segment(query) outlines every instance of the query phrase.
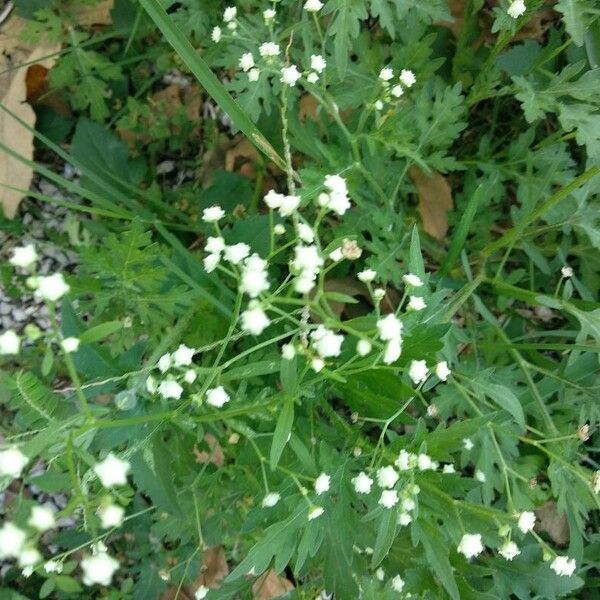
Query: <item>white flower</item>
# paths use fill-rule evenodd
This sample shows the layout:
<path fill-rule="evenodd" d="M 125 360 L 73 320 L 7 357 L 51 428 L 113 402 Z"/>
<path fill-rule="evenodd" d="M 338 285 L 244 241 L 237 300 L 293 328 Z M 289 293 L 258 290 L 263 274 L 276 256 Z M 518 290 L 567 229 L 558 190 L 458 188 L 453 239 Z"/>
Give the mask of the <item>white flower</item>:
<path fill-rule="evenodd" d="M 391 90 L 392 95 L 397 98 L 399 98 L 404 94 L 404 90 L 401 85 L 395 85 Z"/>
<path fill-rule="evenodd" d="M 249 71 L 251 69 L 255 66 L 254 58 L 251 52 L 247 52 L 242 55 L 239 61 L 239 65 L 241 69 L 245 72 Z"/>
<path fill-rule="evenodd" d="M 404 274 L 403 279 L 404 283 L 408 286 L 415 287 L 420 287 L 424 285 L 421 279 L 416 275 L 410 273 L 405 275 Z"/>
<path fill-rule="evenodd" d="M 256 68 L 252 68 L 248 73 L 248 79 L 250 82 L 254 82 L 258 81 L 260 74 L 260 70 Z"/>
<path fill-rule="evenodd" d="M 341 352 L 341 346 L 344 339 L 343 335 L 336 334 L 331 330 L 326 328 L 322 325 L 319 325 L 317 329 L 311 332 L 310 334 L 312 345 L 321 358 L 325 358 L 338 356 Z"/>
<path fill-rule="evenodd" d="M 282 197 L 281 204 L 279 207 L 279 213 L 282 217 L 286 217 L 291 215 L 295 212 L 298 207 L 300 203 L 300 197 L 293 195 L 286 195 Z"/>
<path fill-rule="evenodd" d="M 421 471 L 430 470 L 435 470 L 437 467 L 437 463 L 431 459 L 431 457 L 426 454 L 422 453 L 417 456 L 417 466 Z"/>
<path fill-rule="evenodd" d="M 220 254 L 208 254 L 203 260 L 204 267 L 207 273 L 213 272 L 216 268 L 220 261 Z"/>
<path fill-rule="evenodd" d="M 232 21 L 236 18 L 237 14 L 237 8 L 235 7 L 226 7 L 224 13 L 223 17 L 223 21 L 227 23 Z"/>
<path fill-rule="evenodd" d="M 111 452 L 108 454 L 104 460 L 96 464 L 93 468 L 101 483 L 106 488 L 110 488 L 121 485 L 125 485 L 127 482 L 127 474 L 130 469 L 130 462 L 120 459 Z"/>
<path fill-rule="evenodd" d="M 429 372 L 425 360 L 413 360 L 410 364 L 408 374 L 414 385 L 418 385 L 426 380 Z"/>
<path fill-rule="evenodd" d="M 534 512 L 530 511 L 523 511 L 519 516 L 517 525 L 523 534 L 527 533 L 533 530 L 536 520 L 536 516 Z"/>
<path fill-rule="evenodd" d="M 10 329 L 0 335 L 0 355 L 5 355 L 18 354 L 20 349 L 21 342 L 19 337 L 14 330 Z"/>
<path fill-rule="evenodd" d="M 9 261 L 10 264 L 16 267 L 27 269 L 33 266 L 39 257 L 33 244 L 29 244 L 21 247 L 16 247 L 13 249 L 13 253 Z"/>
<path fill-rule="evenodd" d="M 552 562 L 550 566 L 551 569 L 554 570 L 557 575 L 566 576 L 571 576 L 576 569 L 576 564 L 575 560 L 566 556 L 557 556 Z"/>
<path fill-rule="evenodd" d="M 372 344 L 368 340 L 362 339 L 358 341 L 356 348 L 357 354 L 360 356 L 364 356 L 368 355 L 371 351 L 372 347 Z"/>
<path fill-rule="evenodd" d="M 380 567 L 375 571 L 375 575 L 378 580 L 382 582 L 385 577 L 385 571 L 383 570 L 384 569 Z"/>
<path fill-rule="evenodd" d="M 212 31 L 211 36 L 212 41 L 216 43 L 220 42 L 222 35 L 222 31 L 220 27 L 216 26 L 215 26 Z"/>
<path fill-rule="evenodd" d="M 463 446 L 466 451 L 469 451 L 473 449 L 474 445 L 474 444 L 470 438 L 465 438 L 463 441 Z"/>
<path fill-rule="evenodd" d="M 203 585 L 201 585 L 196 591 L 194 596 L 195 600 L 203 600 L 205 599 L 210 590 L 209 588 Z"/>
<path fill-rule="evenodd" d="M 277 56 L 280 54 L 280 46 L 273 42 L 264 42 L 259 48 L 259 54 L 264 58 L 269 58 Z"/>
<path fill-rule="evenodd" d="M 284 234 L 286 230 L 284 225 L 280 223 L 277 223 L 273 228 L 273 230 L 274 234 L 279 236 Z"/>
<path fill-rule="evenodd" d="M 401 340 L 390 340 L 386 345 L 384 350 L 383 361 L 385 364 L 389 364 L 393 363 L 400 357 L 401 353 Z"/>
<path fill-rule="evenodd" d="M 49 560 L 44 564 L 44 568 L 47 573 L 61 573 L 63 569 L 63 566 L 61 562 L 53 560 Z"/>
<path fill-rule="evenodd" d="M 109 529 L 114 527 L 118 527 L 122 525 L 125 512 L 124 508 L 115 504 L 109 504 L 101 507 L 98 510 L 98 515 L 101 521 L 101 527 L 104 529 Z"/>
<path fill-rule="evenodd" d="M 414 74 L 411 70 L 402 69 L 401 73 L 399 78 L 400 78 L 401 83 L 407 87 L 411 87 L 416 82 L 416 78 Z"/>
<path fill-rule="evenodd" d="M 188 347 L 184 344 L 180 344 L 176 351 L 174 352 L 172 356 L 175 366 L 189 366 L 192 362 L 193 357 L 196 352 L 197 351 L 193 348 Z"/>
<path fill-rule="evenodd" d="M 416 311 L 420 311 L 426 308 L 427 305 L 422 297 L 416 296 L 410 296 L 409 301 L 407 307 L 408 310 Z"/>
<path fill-rule="evenodd" d="M 378 485 L 383 488 L 393 488 L 399 478 L 399 476 L 395 469 L 391 466 L 387 466 L 379 468 L 376 475 Z"/>
<path fill-rule="evenodd" d="M 307 82 L 313 84 L 317 83 L 319 79 L 319 75 L 315 72 L 310 72 L 307 76 Z"/>
<path fill-rule="evenodd" d="M 284 195 L 276 192 L 272 189 L 264 196 L 264 201 L 267 206 L 271 209 L 277 209 L 280 207 L 284 197 Z"/>
<path fill-rule="evenodd" d="M 323 259 L 320 255 L 318 249 L 315 245 L 306 246 L 299 244 L 294 249 L 294 259 L 292 262 L 292 266 L 294 270 L 309 279 L 314 280 L 324 263 Z"/>
<path fill-rule="evenodd" d="M 384 104 L 382 100 L 377 100 L 374 104 L 375 109 L 380 111 L 381 110 L 384 108 Z"/>
<path fill-rule="evenodd" d="M 119 566 L 118 561 L 111 557 L 105 552 L 100 552 L 81 561 L 81 567 L 83 571 L 83 576 L 82 580 L 85 585 L 91 586 L 97 584 L 105 586 L 110 586 L 114 573 L 118 570 Z"/>
<path fill-rule="evenodd" d="M 218 221 L 225 216 L 225 212 L 219 205 L 214 205 L 210 207 L 203 210 L 202 219 L 205 223 L 214 223 Z"/>
<path fill-rule="evenodd" d="M 438 378 L 442 381 L 447 381 L 448 376 L 451 374 L 451 370 L 450 370 L 446 361 L 440 361 L 435 368 L 435 373 Z"/>
<path fill-rule="evenodd" d="M 158 387 L 158 393 L 165 399 L 180 399 L 183 392 L 182 386 L 176 381 L 172 379 L 168 379 L 161 382 Z"/>
<path fill-rule="evenodd" d="M 325 207 L 339 215 L 343 215 L 350 208 L 351 204 L 348 195 L 347 185 L 345 179 L 338 174 L 325 176 L 324 185 L 327 189 L 329 193 L 320 193 L 318 200 L 319 205 Z"/>
<path fill-rule="evenodd" d="M 481 536 L 480 534 L 464 534 L 457 548 L 458 552 L 463 554 L 468 559 L 475 557 L 481 553 L 484 549 Z"/>
<path fill-rule="evenodd" d="M 30 516 L 28 520 L 28 525 L 41 532 L 54 528 L 56 523 L 55 518 L 54 511 L 46 506 L 34 506 L 31 510 Z"/>
<path fill-rule="evenodd" d="M 401 449 L 398 457 L 395 462 L 396 467 L 401 471 L 406 471 L 412 469 L 416 465 L 417 461 L 417 457 L 412 453 L 407 452 L 405 449 Z"/>
<path fill-rule="evenodd" d="M 211 389 L 206 392 L 206 399 L 207 403 L 214 407 L 221 408 L 222 406 L 230 401 L 230 395 L 226 392 L 222 386 L 218 386 L 218 387 Z"/>
<path fill-rule="evenodd" d="M 167 353 L 163 355 L 162 355 L 159 360 L 157 364 L 158 369 L 163 373 L 165 373 L 172 365 L 172 359 L 171 354 Z"/>
<path fill-rule="evenodd" d="M 80 344 L 80 340 L 75 337 L 67 337 L 61 341 L 61 346 L 64 351 L 68 353 L 76 352 L 78 349 Z"/>
<path fill-rule="evenodd" d="M 416 505 L 415 501 L 411 498 L 404 498 L 406 499 L 402 500 L 401 506 L 403 511 L 409 512 L 415 509 Z"/>
<path fill-rule="evenodd" d="M 443 466 L 442 473 L 445 474 L 452 474 L 456 473 L 455 466 L 452 464 L 446 464 Z"/>
<path fill-rule="evenodd" d="M 197 372 L 192 369 L 187 369 L 184 375 L 184 381 L 189 384 L 193 384 L 196 381 L 197 377 Z"/>
<path fill-rule="evenodd" d="M 18 556 L 18 563 L 21 568 L 25 568 L 32 567 L 42 561 L 42 556 L 38 550 L 35 547 L 29 546 L 21 550 Z M 30 571 L 32 569 L 28 569 L 26 573 Z"/>
<path fill-rule="evenodd" d="M 65 281 L 62 273 L 58 273 L 48 276 L 41 276 L 37 278 L 37 288 L 35 292 L 36 297 L 45 300 L 53 302 L 57 301 L 63 296 L 69 292 L 70 286 Z"/>
<path fill-rule="evenodd" d="M 304 9 L 308 12 L 316 12 L 320 11 L 323 6 L 323 3 L 319 0 L 306 0 L 305 4 L 304 5 Z"/>
<path fill-rule="evenodd" d="M 479 470 L 476 470 L 474 474 L 474 478 L 478 481 L 482 483 L 486 482 L 487 479 L 485 473 L 482 471 L 478 469 Z"/>
<path fill-rule="evenodd" d="M 149 376 L 148 376 L 145 383 L 145 387 L 147 391 L 151 394 L 155 393 L 157 389 L 157 383 L 155 378 L 151 375 Z"/>
<path fill-rule="evenodd" d="M 366 474 L 365 472 L 361 472 L 355 477 L 351 480 L 354 487 L 355 492 L 359 494 L 370 494 L 373 483 L 373 479 Z"/>
<path fill-rule="evenodd" d="M 318 496 L 326 492 L 330 489 L 330 476 L 322 472 L 315 481 L 314 486 L 315 491 Z"/>
<path fill-rule="evenodd" d="M 250 250 L 250 246 L 244 243 L 238 243 L 233 245 L 225 247 L 224 256 L 225 260 L 231 263 L 236 265 L 249 256 Z"/>
<path fill-rule="evenodd" d="M 270 321 L 266 314 L 261 307 L 259 303 L 255 302 L 251 302 L 247 310 L 244 311 L 241 315 L 241 326 L 242 330 L 253 335 L 259 335 L 269 326 Z"/>
<path fill-rule="evenodd" d="M 397 317 L 392 312 L 384 317 L 378 320 L 376 324 L 380 339 L 383 341 L 397 340 L 401 338 L 403 327 L 403 325 Z"/>
<path fill-rule="evenodd" d="M 240 291 L 247 294 L 252 298 L 255 298 L 263 292 L 269 289 L 267 266 L 267 262 L 261 258 L 258 254 L 253 254 L 244 261 L 240 282 Z"/>
<path fill-rule="evenodd" d="M 317 373 L 319 373 L 325 367 L 325 363 L 322 358 L 316 357 L 311 360 L 311 368 Z"/>
<path fill-rule="evenodd" d="M 270 493 L 266 494 L 262 501 L 261 505 L 265 508 L 269 508 L 275 506 L 279 502 L 280 498 L 280 494 L 275 492 Z"/>
<path fill-rule="evenodd" d="M 311 57 L 311 61 L 310 65 L 311 69 L 315 71 L 320 74 L 325 70 L 326 66 L 326 60 L 320 55 L 314 55 L 314 53 Z"/>
<path fill-rule="evenodd" d="M 396 575 L 391 581 L 391 585 L 393 590 L 398 593 L 400 593 L 403 591 L 405 584 L 404 580 L 402 579 L 400 575 Z"/>
<path fill-rule="evenodd" d="M 280 81 L 283 83 L 292 87 L 296 85 L 296 83 L 302 76 L 298 69 L 295 65 L 292 65 L 288 67 L 283 67 L 281 70 L 281 76 Z"/>
<path fill-rule="evenodd" d="M 399 524 L 402 526 L 406 526 L 410 524 L 413 520 L 411 515 L 408 513 L 403 512 L 399 514 L 397 522 Z"/>
<path fill-rule="evenodd" d="M 223 238 L 219 237 L 212 236 L 208 237 L 205 246 L 205 251 L 211 254 L 220 254 L 225 248 L 225 242 Z"/>
<path fill-rule="evenodd" d="M 297 226 L 297 230 L 298 236 L 304 243 L 310 244 L 314 241 L 315 235 L 313 229 L 308 225 L 304 223 L 300 222 Z"/>
<path fill-rule="evenodd" d="M 383 68 L 382 68 L 379 75 L 379 79 L 385 82 L 389 81 L 394 77 L 394 73 L 392 68 L 387 67 Z"/>
<path fill-rule="evenodd" d="M 329 259 L 333 261 L 334 262 L 338 262 L 342 260 L 343 259 L 343 255 L 341 247 L 338 247 L 329 254 Z"/>
<path fill-rule="evenodd" d="M 561 269 L 561 274 L 563 278 L 570 278 L 573 276 L 574 272 L 572 267 L 568 266 L 563 266 Z"/>
<path fill-rule="evenodd" d="M 357 274 L 357 278 L 361 281 L 365 283 L 368 283 L 373 281 L 377 274 L 374 270 L 370 269 L 367 269 L 362 271 Z"/>
<path fill-rule="evenodd" d="M 281 349 L 282 357 L 283 359 L 287 360 L 291 360 L 295 357 L 296 353 L 296 351 L 295 347 L 292 342 L 287 344 L 284 344 Z"/>
<path fill-rule="evenodd" d="M 8 558 L 16 558 L 24 545 L 27 537 L 25 532 L 11 522 L 5 521 L 0 530 L 0 560 Z"/>
<path fill-rule="evenodd" d="M 274 9 L 270 8 L 263 11 L 263 17 L 265 21 L 267 24 L 271 21 L 276 17 L 276 12 Z"/>
<path fill-rule="evenodd" d="M 313 506 L 309 509 L 308 516 L 308 520 L 313 520 L 319 517 L 324 513 L 324 509 L 322 507 L 318 506 Z"/>
<path fill-rule="evenodd" d="M 383 490 L 378 503 L 385 508 L 390 509 L 398 503 L 399 499 L 396 490 Z"/>
<path fill-rule="evenodd" d="M 0 452 L 0 476 L 7 476 L 14 479 L 20 477 L 21 474 L 29 459 L 16 447 L 14 446 Z"/>
<path fill-rule="evenodd" d="M 499 554 L 508 561 L 512 561 L 512 559 L 520 554 L 520 550 L 515 542 L 511 541 L 506 541 L 499 550 Z"/>
<path fill-rule="evenodd" d="M 526 12 L 526 7 L 524 0 L 514 0 L 509 6 L 507 10 L 508 15 L 515 19 L 516 19 Z"/>

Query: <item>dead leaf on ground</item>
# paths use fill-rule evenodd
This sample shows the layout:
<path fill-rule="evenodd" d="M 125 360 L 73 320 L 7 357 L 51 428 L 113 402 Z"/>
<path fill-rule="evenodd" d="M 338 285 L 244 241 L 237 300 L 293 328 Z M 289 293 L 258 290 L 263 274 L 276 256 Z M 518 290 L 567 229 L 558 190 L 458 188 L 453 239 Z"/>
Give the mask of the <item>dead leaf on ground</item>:
<path fill-rule="evenodd" d="M 73 9 L 72 16 L 73 20 L 79 25 L 84 26 L 97 26 L 108 25 L 112 23 L 112 19 L 111 12 L 113 8 L 114 0 L 103 0 L 94 4 L 87 4 L 79 5 Z"/>
<path fill-rule="evenodd" d="M 254 145 L 248 139 L 244 137 L 235 145 L 227 150 L 225 154 L 225 169 L 228 171 L 237 171 L 244 175 L 249 176 L 253 175 L 255 169 L 254 165 L 260 158 L 258 151 Z"/>
<path fill-rule="evenodd" d="M 0 97 L 0 103 L 31 127 L 35 127 L 35 113 L 27 101 L 27 72 L 35 67 L 50 69 L 55 61 L 54 57 L 44 58 L 60 50 L 60 44 L 41 42 L 33 46 L 20 42 L 19 35 L 26 21 L 12 15 L 3 25 L 0 34 Z M 32 168 L 17 159 L 5 154 L 0 161 L 0 183 L 19 189 L 15 190 L 0 185 L 0 203 L 7 218 L 13 218 L 24 194 L 21 190 L 27 190 L 33 174 Z M 21 157 L 28 160 L 33 160 L 33 135 L 4 110 L 0 110 L 0 140 Z M 31 63 L 28 68 L 19 66 L 25 63 Z"/>
<path fill-rule="evenodd" d="M 549 501 L 544 504 L 535 510 L 537 521 L 535 528 L 537 532 L 544 532 L 558 545 L 565 545 L 569 542 L 570 536 L 570 532 L 567 518 L 565 514 L 559 512 L 556 502 Z"/>
<path fill-rule="evenodd" d="M 280 596 L 294 589 L 294 585 L 287 579 L 278 575 L 272 568 L 256 580 L 252 587 L 255 600 L 271 600 Z"/>
<path fill-rule="evenodd" d="M 434 171 L 429 175 L 425 173 L 417 166 L 412 166 L 409 170 L 409 174 L 417 190 L 418 198 L 418 210 L 421 216 L 424 230 L 433 237 L 440 241 L 444 239 L 448 229 L 447 213 L 453 209 L 453 202 L 451 189 L 445 177 L 439 173 Z"/>
<path fill-rule="evenodd" d="M 207 444 L 209 448 L 208 452 L 204 450 L 199 450 L 195 444 L 193 450 L 197 462 L 204 464 L 208 463 L 212 463 L 219 467 L 224 466 L 224 453 L 216 438 L 210 433 L 206 433 L 204 436 L 204 440 Z"/>
<path fill-rule="evenodd" d="M 317 122 L 320 120 L 317 114 L 319 106 L 318 101 L 311 95 L 307 94 L 302 96 L 299 103 L 299 107 L 298 114 L 301 121 L 308 119 Z"/>

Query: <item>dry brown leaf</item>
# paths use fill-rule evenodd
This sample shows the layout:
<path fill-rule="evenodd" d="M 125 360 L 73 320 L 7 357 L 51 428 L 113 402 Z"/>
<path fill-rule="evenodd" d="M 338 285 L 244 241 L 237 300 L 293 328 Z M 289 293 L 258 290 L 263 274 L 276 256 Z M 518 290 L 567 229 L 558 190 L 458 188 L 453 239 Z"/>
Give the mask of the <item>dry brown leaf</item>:
<path fill-rule="evenodd" d="M 272 568 L 256 580 L 252 587 L 255 600 L 271 600 L 280 596 L 294 589 L 294 585 L 286 578 L 278 576 Z"/>
<path fill-rule="evenodd" d="M 209 447 L 209 452 L 203 450 L 199 450 L 195 444 L 193 450 L 197 462 L 204 464 L 208 463 L 212 463 L 219 467 L 224 466 L 224 453 L 216 438 L 210 433 L 206 433 L 204 436 L 204 440 Z"/>
<path fill-rule="evenodd" d="M 111 12 L 113 7 L 114 1 L 112 0 L 103 0 L 92 5 L 79 5 L 72 13 L 73 20 L 79 25 L 84 26 L 99 26 L 111 24 L 112 22 Z"/>
<path fill-rule="evenodd" d="M 3 25 L 0 34 L 0 74 L 0 103 L 31 127 L 35 126 L 35 113 L 27 101 L 27 68 L 17 68 L 24 62 L 47 69 L 51 68 L 54 63 L 54 58 L 43 58 L 60 50 L 60 45 L 42 42 L 30 47 L 20 41 L 19 36 L 25 22 L 17 17 L 10 17 Z M 33 135 L 5 111 L 0 110 L 0 140 L 25 159 L 33 160 Z M 31 167 L 5 154 L 0 161 L 0 183 L 24 190 L 28 189 L 33 173 Z M 19 204 L 23 197 L 23 192 L 0 186 L 0 205 L 8 218 L 13 218 Z"/>
<path fill-rule="evenodd" d="M 215 546 L 204 551 L 203 556 L 202 571 L 196 581 L 196 587 L 203 585 L 209 588 L 213 588 L 218 587 L 219 582 L 223 580 L 229 573 L 229 567 L 227 563 L 224 551 L 222 546 Z"/>
<path fill-rule="evenodd" d="M 319 121 L 317 113 L 319 106 L 318 101 L 312 95 L 306 94 L 301 97 L 299 105 L 299 110 L 298 112 L 300 120 L 303 121 L 307 119 L 317 122 Z"/>
<path fill-rule="evenodd" d="M 226 151 L 225 158 L 225 169 L 228 171 L 234 171 L 237 165 L 239 167 L 248 162 L 254 163 L 260 158 L 256 147 L 248 139 L 244 137 L 233 147 Z"/>
<path fill-rule="evenodd" d="M 412 166 L 409 170 L 409 174 L 417 190 L 418 196 L 418 210 L 421 216 L 424 230 L 433 237 L 443 241 L 448 229 L 447 213 L 454 208 L 451 189 L 445 177 L 434 171 L 429 175 L 425 173 L 417 166 Z"/>
<path fill-rule="evenodd" d="M 549 501 L 544 504 L 535 510 L 536 516 L 538 521 L 536 525 L 535 530 L 539 532 L 544 532 L 558 545 L 565 545 L 569 542 L 570 536 L 570 532 L 567 518 L 565 514 L 559 512 L 556 502 Z"/>

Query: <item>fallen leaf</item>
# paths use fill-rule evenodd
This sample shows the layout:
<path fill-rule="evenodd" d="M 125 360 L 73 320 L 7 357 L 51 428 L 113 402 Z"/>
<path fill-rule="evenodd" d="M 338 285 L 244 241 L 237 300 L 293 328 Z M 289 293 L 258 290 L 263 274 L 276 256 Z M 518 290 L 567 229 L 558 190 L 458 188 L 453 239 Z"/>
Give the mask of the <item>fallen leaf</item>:
<path fill-rule="evenodd" d="M 12 16 L 3 25 L 0 37 L 0 103 L 32 128 L 35 124 L 35 114 L 28 102 L 27 73 L 33 66 L 49 70 L 55 62 L 54 58 L 44 58 L 59 51 L 60 45 L 56 43 L 41 42 L 33 46 L 22 43 L 19 38 L 25 20 Z M 25 194 L 21 191 L 28 189 L 33 173 L 32 167 L 6 154 L 0 162 L 0 182 L 18 189 L 0 186 L 0 205 L 8 218 L 14 218 L 18 206 Z M 28 160 L 33 160 L 33 135 L 14 118 L 4 110 L 0 110 L 0 140 L 21 157 Z M 23 64 L 30 64 L 29 70 L 19 66 Z"/>
<path fill-rule="evenodd" d="M 228 171 L 238 170 L 249 162 L 253 165 L 260 157 L 256 148 L 248 139 L 244 137 L 234 146 L 226 151 L 225 156 L 225 169 Z"/>
<path fill-rule="evenodd" d="M 433 237 L 440 241 L 444 239 L 448 229 L 447 213 L 454 208 L 451 189 L 445 177 L 439 173 L 434 171 L 429 175 L 425 173 L 417 166 L 412 166 L 409 170 L 409 174 L 417 190 L 418 198 L 418 210 L 421 216 L 424 230 Z"/>
<path fill-rule="evenodd" d="M 196 587 L 203 585 L 210 588 L 218 587 L 219 582 L 223 580 L 229 573 L 229 568 L 224 551 L 222 546 L 216 546 L 204 550 L 203 556 L 202 571 L 196 581 Z"/>
<path fill-rule="evenodd" d="M 206 433 L 204 436 L 204 440 L 209 447 L 209 452 L 203 450 L 199 450 L 195 444 L 193 450 L 197 462 L 204 464 L 208 463 L 212 463 L 219 467 L 224 466 L 224 455 L 222 447 L 219 444 L 216 438 L 210 433 Z"/>
<path fill-rule="evenodd" d="M 278 597 L 294 589 L 294 585 L 287 579 L 278 575 L 272 568 L 256 580 L 252 587 L 252 591 L 256 600 L 270 600 Z"/>
<path fill-rule="evenodd" d="M 72 11 L 72 18 L 78 25 L 91 27 L 92 26 L 100 26 L 112 24 L 112 19 L 111 12 L 113 8 L 114 0 L 103 0 L 94 4 L 87 4 L 79 5 Z"/>
<path fill-rule="evenodd" d="M 312 95 L 306 94 L 301 97 L 299 104 L 298 114 L 301 121 L 308 119 L 317 122 L 320 120 L 317 114 L 319 106 L 318 101 Z"/>
<path fill-rule="evenodd" d="M 570 536 L 570 532 L 567 518 L 565 514 L 559 512 L 556 502 L 549 501 L 544 504 L 535 510 L 537 521 L 535 528 L 536 532 L 546 532 L 555 544 L 559 545 L 565 545 L 569 542 Z"/>

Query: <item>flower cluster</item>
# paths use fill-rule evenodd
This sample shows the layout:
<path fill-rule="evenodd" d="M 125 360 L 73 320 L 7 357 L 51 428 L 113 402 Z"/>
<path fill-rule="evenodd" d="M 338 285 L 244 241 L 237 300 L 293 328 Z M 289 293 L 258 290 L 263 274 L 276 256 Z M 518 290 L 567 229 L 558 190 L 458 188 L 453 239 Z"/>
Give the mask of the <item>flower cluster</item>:
<path fill-rule="evenodd" d="M 395 75 L 393 68 L 389 67 L 383 67 L 379 74 L 379 78 L 382 88 L 382 95 L 375 103 L 376 110 L 382 110 L 386 103 L 392 103 L 398 101 L 404 94 L 406 89 L 411 88 L 416 82 L 416 77 L 412 70 L 402 69 L 396 81 L 394 83 Z"/>

